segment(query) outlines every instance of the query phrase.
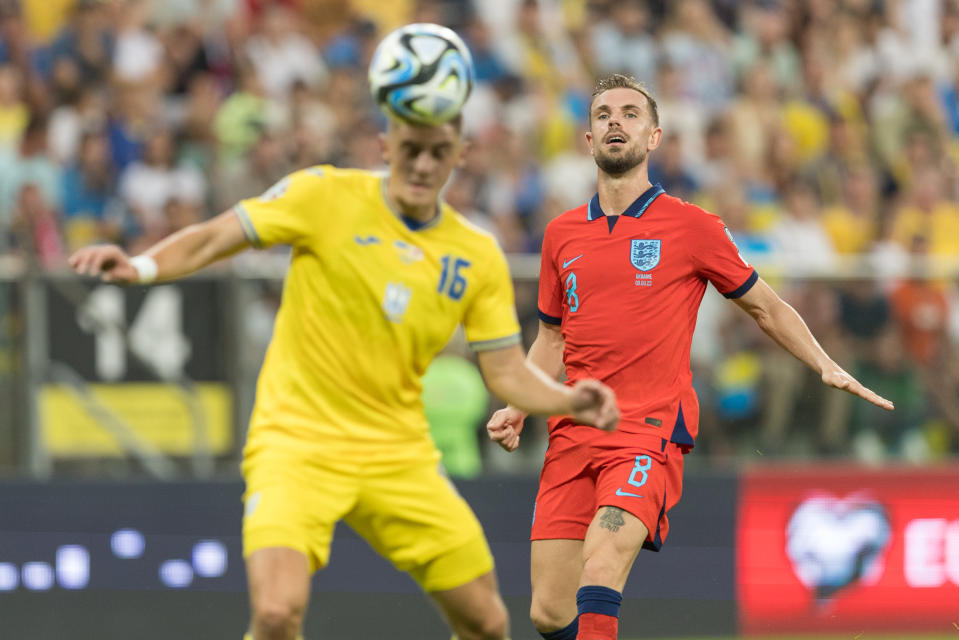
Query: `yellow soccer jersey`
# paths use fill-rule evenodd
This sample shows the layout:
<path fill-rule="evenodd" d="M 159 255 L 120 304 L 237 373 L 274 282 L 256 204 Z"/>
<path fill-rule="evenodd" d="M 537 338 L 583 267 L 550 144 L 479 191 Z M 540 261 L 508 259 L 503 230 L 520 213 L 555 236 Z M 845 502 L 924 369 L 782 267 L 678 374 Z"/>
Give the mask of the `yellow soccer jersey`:
<path fill-rule="evenodd" d="M 234 208 L 248 238 L 257 248 L 286 243 L 292 246 L 292 257 L 272 338 L 259 379 L 247 447 L 248 455 L 263 446 L 312 447 L 346 463 L 397 460 L 435 455 L 421 401 L 421 376 L 461 323 L 474 350 L 499 348 L 520 342 L 512 285 L 505 258 L 494 239 L 444 204 L 438 217 L 414 231 L 385 203 L 385 178 L 369 172 L 318 166 L 291 174 L 258 198 L 244 200 Z"/>

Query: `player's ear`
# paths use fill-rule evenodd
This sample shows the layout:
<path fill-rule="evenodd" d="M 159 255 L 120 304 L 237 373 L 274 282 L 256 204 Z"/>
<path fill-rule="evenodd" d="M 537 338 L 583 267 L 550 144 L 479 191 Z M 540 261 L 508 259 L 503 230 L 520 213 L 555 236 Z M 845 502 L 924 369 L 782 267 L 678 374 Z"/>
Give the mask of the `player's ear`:
<path fill-rule="evenodd" d="M 470 139 L 463 138 L 460 144 L 460 148 L 458 154 L 456 165 L 457 168 L 462 168 L 465 164 L 467 155 L 472 147 L 472 143 Z"/>
<path fill-rule="evenodd" d="M 657 148 L 660 144 L 662 140 L 663 135 L 663 131 L 660 127 L 656 127 L 650 134 L 647 145 L 647 152 L 651 151 Z"/>
<path fill-rule="evenodd" d="M 390 157 L 388 139 L 388 132 L 382 132 L 378 134 L 378 139 L 380 147 L 381 155 L 382 160 L 387 164 L 391 163 L 390 162 Z"/>
<path fill-rule="evenodd" d="M 585 134 L 585 138 L 587 145 L 589 149 L 590 155 L 593 155 L 592 140 L 592 135 L 590 131 L 586 131 Z"/>

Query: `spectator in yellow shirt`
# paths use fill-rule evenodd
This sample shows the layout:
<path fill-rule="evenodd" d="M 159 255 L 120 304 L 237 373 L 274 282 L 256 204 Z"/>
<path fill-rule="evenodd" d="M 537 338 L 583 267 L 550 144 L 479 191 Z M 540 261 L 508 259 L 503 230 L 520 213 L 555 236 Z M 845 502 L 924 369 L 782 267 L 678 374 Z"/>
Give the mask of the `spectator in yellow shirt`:
<path fill-rule="evenodd" d="M 922 236 L 928 239 L 929 247 L 928 253 L 932 256 L 959 256 L 959 207 L 945 196 L 944 177 L 940 169 L 932 165 L 915 169 L 915 180 L 905 202 L 894 215 L 892 236 L 895 241 L 905 248 L 909 248 L 914 237 Z"/>

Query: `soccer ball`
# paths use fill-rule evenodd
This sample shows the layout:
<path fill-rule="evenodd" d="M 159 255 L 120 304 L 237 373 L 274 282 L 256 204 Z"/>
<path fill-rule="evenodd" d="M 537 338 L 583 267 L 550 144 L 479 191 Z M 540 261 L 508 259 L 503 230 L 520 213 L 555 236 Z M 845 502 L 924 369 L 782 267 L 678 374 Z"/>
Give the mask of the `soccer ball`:
<path fill-rule="evenodd" d="M 470 93 L 473 81 L 472 59 L 468 49 L 458 35 L 450 29 L 436 24 L 418 23 L 404 26 L 388 34 L 379 44 L 373 55 L 369 71 L 369 81 L 372 95 L 377 104 L 389 115 L 421 125 L 437 125 L 449 121 L 460 112 Z"/>

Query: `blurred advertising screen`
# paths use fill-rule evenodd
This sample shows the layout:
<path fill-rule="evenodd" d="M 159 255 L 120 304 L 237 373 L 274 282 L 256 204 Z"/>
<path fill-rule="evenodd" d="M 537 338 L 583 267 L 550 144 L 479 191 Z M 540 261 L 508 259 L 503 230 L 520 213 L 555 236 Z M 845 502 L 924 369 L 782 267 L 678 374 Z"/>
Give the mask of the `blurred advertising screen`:
<path fill-rule="evenodd" d="M 741 629 L 748 635 L 783 632 L 940 630 L 953 632 L 959 616 L 959 469 L 857 469 L 848 467 L 808 466 L 801 469 L 755 469 L 746 473 L 742 481 L 737 523 L 736 566 Z"/>
<path fill-rule="evenodd" d="M 89 289 L 69 279 L 44 278 L 47 351 L 51 361 L 50 374 L 37 393 L 43 444 L 51 455 L 58 458 L 117 457 L 125 455 L 129 444 L 104 424 L 121 422 L 127 436 L 168 455 L 189 456 L 200 448 L 218 456 L 230 453 L 235 445 L 228 334 L 228 282 L 202 278 L 150 287 L 97 284 Z"/>

